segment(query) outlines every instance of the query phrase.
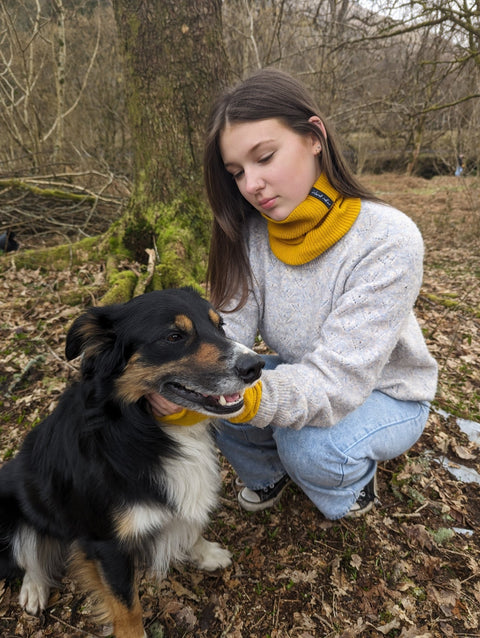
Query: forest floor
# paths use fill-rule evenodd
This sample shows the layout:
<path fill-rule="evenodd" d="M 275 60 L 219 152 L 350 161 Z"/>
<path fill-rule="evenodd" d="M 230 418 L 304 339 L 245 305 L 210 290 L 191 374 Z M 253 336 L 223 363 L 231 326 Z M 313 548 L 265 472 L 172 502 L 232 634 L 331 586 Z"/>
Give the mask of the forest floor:
<path fill-rule="evenodd" d="M 148 638 L 339 638 L 387 636 L 393 638 L 480 637 L 480 486 L 476 481 L 480 470 L 479 439 L 462 432 L 460 418 L 480 423 L 480 179 L 440 177 L 431 180 L 385 175 L 368 177 L 364 180 L 384 199 L 402 209 L 415 220 L 423 232 L 426 248 L 424 283 L 416 310 L 432 353 L 438 360 L 440 371 L 438 396 L 423 437 L 406 455 L 380 465 L 378 473 L 380 502 L 372 512 L 357 520 L 326 521 L 297 487 L 288 487 L 280 504 L 270 511 L 250 515 L 237 506 L 232 469 L 221 459 L 223 483 L 221 502 L 205 535 L 227 546 L 234 555 L 232 566 L 225 571 L 206 575 L 187 565 L 172 569 L 163 582 L 141 581 L 141 599 Z M 9 255 L 0 259 L 0 464 L 16 452 L 26 432 L 52 410 L 62 389 L 77 375 L 77 367 L 65 361 L 63 351 L 67 326 L 82 310 L 82 306 L 68 304 L 72 291 L 94 284 L 103 290 L 104 264 L 92 263 L 59 272 L 17 269 Z M 0 583 L 0 635 L 4 637 L 87 637 L 107 635 L 106 630 L 93 623 L 90 604 L 67 578 L 52 594 L 47 610 L 38 618 L 29 616 L 18 607 L 19 583 Z M 22 249 L 36 244 L 36 237 L 23 237 Z M 84 305 L 97 301 L 85 292 Z M 462 481 L 452 473 L 462 469 Z"/>

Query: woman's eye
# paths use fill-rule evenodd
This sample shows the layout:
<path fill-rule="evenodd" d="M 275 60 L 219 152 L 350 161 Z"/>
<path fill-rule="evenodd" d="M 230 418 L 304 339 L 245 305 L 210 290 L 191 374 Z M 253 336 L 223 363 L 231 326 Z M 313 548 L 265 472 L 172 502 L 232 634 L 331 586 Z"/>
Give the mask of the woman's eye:
<path fill-rule="evenodd" d="M 232 172 L 232 177 L 236 180 L 240 179 L 243 176 L 244 172 L 242 169 L 241 171 L 237 171 L 233 173 Z"/>
<path fill-rule="evenodd" d="M 273 157 L 274 153 L 272 152 L 268 154 L 264 156 L 263 156 L 259 159 L 259 163 L 266 163 Z"/>

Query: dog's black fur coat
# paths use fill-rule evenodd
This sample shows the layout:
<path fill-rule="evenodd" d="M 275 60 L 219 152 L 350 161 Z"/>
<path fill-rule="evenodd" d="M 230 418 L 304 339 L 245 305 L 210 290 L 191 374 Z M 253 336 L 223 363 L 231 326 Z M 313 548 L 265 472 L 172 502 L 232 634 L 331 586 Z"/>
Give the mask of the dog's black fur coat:
<path fill-rule="evenodd" d="M 238 414 L 244 405 L 240 395 L 259 378 L 263 363 L 258 355 L 225 337 L 220 317 L 208 303 L 190 288 L 149 293 L 122 305 L 91 308 L 74 322 L 67 336 L 66 355 L 69 360 L 83 354 L 81 380 L 65 390 L 54 412 L 28 434 L 18 454 L 0 469 L 0 579 L 23 570 L 24 579 L 19 601 L 30 613 L 39 613 L 46 605 L 49 589 L 68 561 L 74 566 L 73 572 L 100 602 L 102 618 L 111 622 L 118 638 L 136 638 L 144 635 L 135 582 L 137 569 L 146 567 L 161 577 L 171 561 L 188 558 L 207 570 L 229 565 L 229 552 L 200 537 L 215 502 L 218 483 L 215 454 L 206 422 L 190 427 L 164 425 L 154 418 L 145 396 L 156 391 L 181 406 L 211 416 Z"/>

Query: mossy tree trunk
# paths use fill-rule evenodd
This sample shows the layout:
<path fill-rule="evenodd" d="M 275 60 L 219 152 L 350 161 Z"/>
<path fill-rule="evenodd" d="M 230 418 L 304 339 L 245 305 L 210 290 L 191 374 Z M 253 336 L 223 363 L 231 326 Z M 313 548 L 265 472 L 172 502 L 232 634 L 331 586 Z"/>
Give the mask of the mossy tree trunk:
<path fill-rule="evenodd" d="M 112 229 L 109 248 L 113 251 L 123 246 L 140 262 L 147 262 L 147 249 L 151 249 L 150 256 L 156 254 L 157 262 L 153 271 L 153 286 L 158 288 L 198 282 L 208 247 L 210 220 L 202 189 L 202 148 L 206 118 L 213 96 L 225 85 L 228 72 L 222 37 L 220 0 L 112 0 L 124 55 L 127 102 L 133 144 L 134 188 L 126 213 Z"/>
<path fill-rule="evenodd" d="M 134 186 L 126 211 L 101 238 L 90 238 L 77 243 L 40 250 L 25 251 L 11 258 L 18 267 L 41 267 L 53 264 L 60 269 L 88 260 L 106 260 L 109 291 L 100 299 L 102 304 L 124 301 L 149 289 L 201 283 L 204 274 L 210 234 L 210 214 L 204 197 L 202 183 L 202 151 L 206 118 L 213 98 L 228 82 L 228 64 L 222 41 L 221 0 L 113 0 L 120 41 L 123 45 L 126 95 L 133 148 Z M 140 268 L 118 268 L 118 262 L 125 257 L 141 263 Z"/>

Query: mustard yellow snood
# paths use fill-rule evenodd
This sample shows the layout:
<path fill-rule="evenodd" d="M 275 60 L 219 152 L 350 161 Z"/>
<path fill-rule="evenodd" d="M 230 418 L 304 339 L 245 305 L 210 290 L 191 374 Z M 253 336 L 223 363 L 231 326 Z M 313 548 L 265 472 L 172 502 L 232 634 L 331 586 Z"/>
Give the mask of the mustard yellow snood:
<path fill-rule="evenodd" d="M 345 198 L 331 185 L 326 176 L 322 173 L 315 183 L 306 199 L 290 213 L 286 220 L 276 221 L 261 213 L 268 222 L 269 242 L 272 251 L 278 259 L 289 265 L 299 265 L 307 263 L 317 257 L 330 247 L 348 232 L 360 212 L 361 202 L 359 198 Z"/>

